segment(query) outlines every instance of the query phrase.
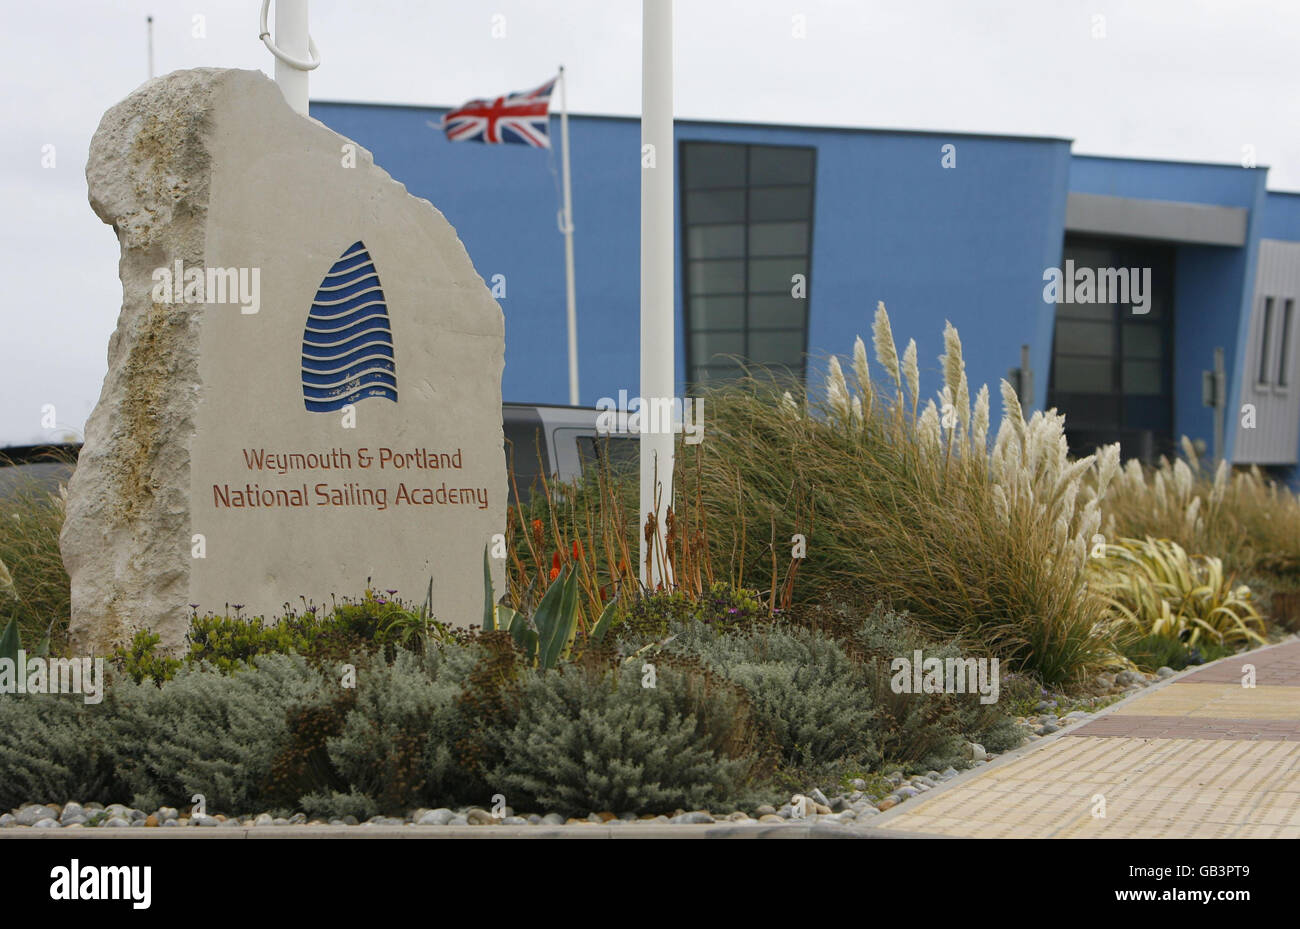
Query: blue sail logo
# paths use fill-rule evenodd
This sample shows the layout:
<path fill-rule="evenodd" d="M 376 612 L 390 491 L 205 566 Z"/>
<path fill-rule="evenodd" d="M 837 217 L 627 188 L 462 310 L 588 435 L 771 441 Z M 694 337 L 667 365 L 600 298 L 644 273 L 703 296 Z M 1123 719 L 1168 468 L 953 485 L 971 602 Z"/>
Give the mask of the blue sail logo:
<path fill-rule="evenodd" d="M 398 399 L 392 336 L 383 292 L 375 266 L 363 242 L 359 241 L 348 248 L 324 277 L 312 303 L 303 335 L 302 362 L 302 386 L 306 409 L 310 412 L 333 412 L 368 397 L 382 397 L 397 403 Z"/>

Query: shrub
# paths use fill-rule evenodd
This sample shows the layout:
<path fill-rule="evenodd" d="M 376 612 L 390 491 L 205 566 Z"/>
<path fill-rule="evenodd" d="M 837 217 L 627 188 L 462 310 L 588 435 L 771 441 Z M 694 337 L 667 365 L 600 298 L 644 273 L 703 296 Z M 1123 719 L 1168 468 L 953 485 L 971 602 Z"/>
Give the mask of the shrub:
<path fill-rule="evenodd" d="M 714 582 L 699 598 L 681 589 L 645 593 L 635 598 L 627 610 L 618 628 L 620 633 L 649 639 L 665 637 L 673 627 L 700 623 L 717 626 L 744 626 L 768 617 L 768 612 L 754 591 L 736 588 L 726 582 Z"/>
<path fill-rule="evenodd" d="M 1105 559 L 1097 559 L 1094 586 L 1123 617 L 1130 638 L 1154 636 L 1194 646 L 1206 641 L 1230 647 L 1264 643 L 1262 621 L 1253 606 L 1249 587 L 1233 587 L 1233 577 L 1225 575 L 1220 558 L 1190 555 L 1176 542 L 1148 538 L 1144 540 L 1124 539 L 1105 547 Z"/>
<path fill-rule="evenodd" d="M 355 652 L 382 649 L 391 659 L 398 644 L 421 651 L 426 641 L 452 641 L 456 636 L 445 626 L 399 600 L 385 597 L 368 588 L 359 600 L 344 599 L 327 610 L 308 605 L 301 614 L 292 609 L 269 623 L 262 616 L 193 615 L 188 636 L 189 650 L 184 659 L 190 663 L 208 661 L 228 673 L 246 665 L 255 656 L 267 654 L 301 654 L 320 664 L 342 661 Z"/>
<path fill-rule="evenodd" d="M 108 702 L 88 706 L 78 696 L 29 694 L 0 696 L 0 809 L 8 810 L 32 802 L 63 803 L 69 801 L 111 803 L 121 795 L 122 787 L 115 772 L 117 747 L 106 721 L 113 706 Z"/>
<path fill-rule="evenodd" d="M 328 757 L 350 792 L 346 795 L 332 794 L 333 810 L 343 809 L 338 803 L 355 805 L 357 795 L 371 798 L 379 812 L 397 816 L 426 801 L 444 806 L 465 795 L 473 785 L 452 758 L 452 747 L 461 727 L 457 700 L 474 658 L 467 649 L 457 649 L 431 660 L 427 671 L 412 653 L 401 651 L 391 665 L 376 661 L 359 671 L 355 705 L 348 713 L 341 732 L 327 741 Z M 330 807 L 319 795 L 302 800 L 305 806 Z"/>
<path fill-rule="evenodd" d="M 722 630 L 698 622 L 678 627 L 670 649 L 699 657 L 712 670 L 744 688 L 753 703 L 755 719 L 770 732 L 779 747 L 781 763 L 791 775 L 832 779 L 845 771 L 867 770 L 880 764 L 880 752 L 872 740 L 873 704 L 863 689 L 862 671 L 833 640 L 799 627 L 777 626 Z"/>
<path fill-rule="evenodd" d="M 933 639 L 922 624 L 906 614 L 887 610 L 880 604 L 864 614 L 848 604 L 821 607 L 811 618 L 834 632 L 863 665 L 867 691 L 877 709 L 872 733 L 886 762 L 912 770 L 941 769 L 948 766 L 966 766 L 965 741 L 978 742 L 991 751 L 1003 751 L 1018 745 L 1024 738 L 1002 704 L 1001 687 L 998 704 L 981 704 L 979 694 L 933 694 L 895 693 L 891 685 L 891 662 L 897 657 L 911 657 L 919 649 L 926 658 L 967 658 L 968 650 L 956 642 Z"/>
<path fill-rule="evenodd" d="M 266 793 L 275 759 L 289 742 L 288 713 L 297 706 L 324 703 L 337 695 L 337 690 L 301 657 L 267 655 L 256 658 L 255 670 L 229 675 L 213 673 L 211 666 L 191 665 L 178 671 L 173 679 L 162 684 L 120 682 L 112 693 L 115 744 L 124 747 L 118 770 L 126 786 L 135 793 L 134 802 L 139 808 L 187 804 L 195 793 L 204 794 L 209 810 L 243 811 L 253 808 Z"/>
<path fill-rule="evenodd" d="M 494 733 L 503 761 L 492 771 L 490 783 L 518 807 L 533 806 L 579 816 L 594 811 L 632 812 L 724 807 L 746 803 L 760 768 L 752 716 L 744 696 L 700 668 L 669 662 L 658 663 L 656 687 L 643 687 L 639 662 L 614 668 L 572 665 L 559 672 L 526 671 L 521 680 L 515 723 Z"/>

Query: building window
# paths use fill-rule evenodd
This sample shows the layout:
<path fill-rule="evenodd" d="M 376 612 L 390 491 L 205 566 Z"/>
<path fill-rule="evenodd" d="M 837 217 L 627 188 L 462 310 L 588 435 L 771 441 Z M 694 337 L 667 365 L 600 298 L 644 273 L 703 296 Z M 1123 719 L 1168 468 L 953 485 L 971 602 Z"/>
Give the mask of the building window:
<path fill-rule="evenodd" d="M 1070 236 L 1063 247 L 1062 268 L 1072 259 L 1075 269 L 1151 269 L 1150 307 L 1146 314 L 1133 314 L 1131 304 L 1113 300 L 1103 303 L 1057 303 L 1048 404 L 1066 415 L 1066 437 L 1074 454 L 1085 455 L 1100 446 L 1119 440 L 1124 456 L 1147 460 L 1173 452 L 1173 249 L 1115 240 Z"/>
<path fill-rule="evenodd" d="M 1273 317 L 1274 299 L 1267 296 L 1264 300 L 1263 313 L 1261 323 L 1260 350 L 1257 368 L 1257 385 L 1265 386 L 1270 382 L 1268 378 L 1271 346 L 1270 337 Z"/>
<path fill-rule="evenodd" d="M 764 365 L 803 377 L 807 337 L 815 165 L 815 148 L 686 142 L 681 145 L 682 199 L 687 378 L 693 384 L 740 376 L 743 362 Z M 802 297 L 793 296 L 794 275 L 802 275 L 805 289 Z"/>
<path fill-rule="evenodd" d="M 1279 341 L 1279 353 L 1276 384 L 1279 388 L 1288 386 L 1288 369 L 1294 300 L 1289 298 L 1284 301 L 1280 324 L 1281 330 Z"/>

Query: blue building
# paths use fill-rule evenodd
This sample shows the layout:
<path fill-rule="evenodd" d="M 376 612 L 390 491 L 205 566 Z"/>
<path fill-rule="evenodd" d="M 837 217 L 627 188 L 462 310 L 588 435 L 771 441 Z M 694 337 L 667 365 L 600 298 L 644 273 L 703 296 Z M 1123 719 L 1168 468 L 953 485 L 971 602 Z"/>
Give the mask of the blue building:
<path fill-rule="evenodd" d="M 677 369 L 679 389 L 735 374 L 735 355 L 819 382 L 828 353 L 848 353 L 857 334 L 867 337 L 877 300 L 887 304 L 898 344 L 916 339 L 924 392 L 934 392 L 945 319 L 960 329 L 971 385 L 996 384 L 1014 368 L 1029 408 L 1060 408 L 1076 451 L 1119 439 L 1127 456 L 1151 457 L 1171 451 L 1181 434 L 1213 445 L 1214 411 L 1203 403 L 1203 376 L 1222 349 L 1226 398 L 1224 455 L 1292 475 L 1300 453 L 1300 389 L 1295 385 L 1300 347 L 1300 196 L 1266 191 L 1266 168 L 1077 156 L 1067 139 L 680 121 L 676 123 L 678 208 Z M 482 278 L 498 288 L 506 320 L 506 400 L 565 403 L 567 380 L 563 239 L 558 230 L 558 154 L 524 147 L 448 143 L 438 128 L 442 108 L 314 102 L 311 115 L 370 149 L 379 163 L 414 194 L 430 200 L 456 228 Z M 638 390 L 639 258 L 640 126 L 635 118 L 570 116 L 581 402 Z"/>

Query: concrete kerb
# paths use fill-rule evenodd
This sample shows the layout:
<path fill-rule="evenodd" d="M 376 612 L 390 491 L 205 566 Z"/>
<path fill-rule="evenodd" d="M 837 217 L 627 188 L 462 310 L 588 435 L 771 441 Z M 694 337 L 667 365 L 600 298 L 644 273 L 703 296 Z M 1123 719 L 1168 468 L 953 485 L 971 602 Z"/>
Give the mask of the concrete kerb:
<path fill-rule="evenodd" d="M 1078 720 L 1050 735 L 1001 755 L 989 763 L 966 770 L 942 785 L 911 798 L 877 817 L 873 817 L 867 829 L 878 828 L 900 815 L 913 812 L 926 800 L 974 780 L 990 770 L 1011 764 L 1098 719 L 1116 712 L 1127 705 L 1196 673 L 1224 662 L 1243 660 L 1253 654 L 1300 639 L 1300 635 L 1292 634 L 1285 639 L 1252 649 L 1226 656 L 1206 664 L 1191 666 L 1163 680 L 1143 688 L 1091 715 L 1087 719 Z"/>
<path fill-rule="evenodd" d="M 903 831 L 877 832 L 845 824 L 793 822 L 779 825 L 753 823 L 749 825 L 730 823 L 667 825 L 628 825 L 613 827 L 606 825 L 536 826 L 306 826 L 222 828 L 192 827 L 171 828 L 7 829 L 0 832 L 0 840 L 137 840 L 155 841 L 216 839 L 220 840 L 335 839 L 723 839 L 895 839 L 944 837 Z"/>

